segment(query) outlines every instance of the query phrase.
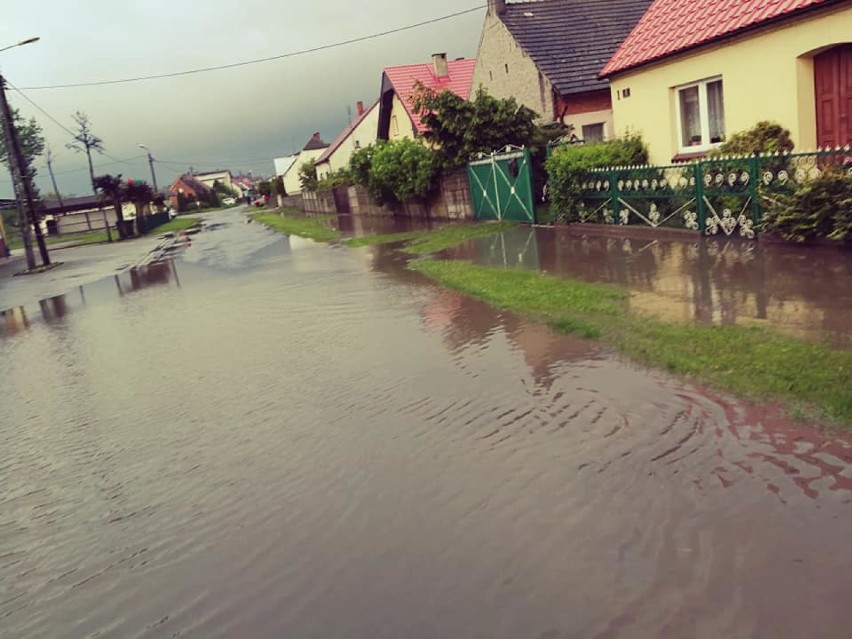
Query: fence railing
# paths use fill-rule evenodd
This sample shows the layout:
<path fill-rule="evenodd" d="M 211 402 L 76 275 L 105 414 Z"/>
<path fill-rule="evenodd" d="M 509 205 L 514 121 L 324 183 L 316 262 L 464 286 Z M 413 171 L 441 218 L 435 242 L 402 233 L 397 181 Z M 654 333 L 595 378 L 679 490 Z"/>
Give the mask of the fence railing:
<path fill-rule="evenodd" d="M 760 223 L 780 197 L 791 195 L 802 185 L 823 175 L 826 170 L 845 171 L 852 177 L 852 149 L 848 147 L 805 153 L 784 153 L 715 157 L 686 164 L 663 166 L 623 166 L 594 169 L 587 172 L 582 181 L 577 214 L 580 222 L 687 229 L 710 235 L 740 236 L 749 239 L 754 239 Z"/>

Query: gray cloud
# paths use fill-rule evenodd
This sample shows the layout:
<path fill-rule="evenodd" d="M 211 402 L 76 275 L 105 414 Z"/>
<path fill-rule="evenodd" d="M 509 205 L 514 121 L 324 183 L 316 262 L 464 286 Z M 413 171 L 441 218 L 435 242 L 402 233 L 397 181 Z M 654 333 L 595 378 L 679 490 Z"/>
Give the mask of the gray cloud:
<path fill-rule="evenodd" d="M 69 128 L 72 113 L 79 109 L 89 114 L 95 133 L 104 139 L 107 153 L 118 159 L 135 158 L 128 164 L 118 164 L 101 155 L 96 162 L 101 171 L 147 179 L 149 173 L 140 142 L 149 146 L 157 159 L 158 182 L 165 184 L 191 165 L 202 169 L 219 167 L 271 174 L 272 159 L 299 149 L 315 130 L 330 142 L 347 122 L 347 106 L 377 99 L 382 67 L 427 61 L 432 53 L 445 50 L 450 57 L 475 56 L 484 10 L 402 33 L 292 58 L 191 76 L 97 87 L 24 91 L 29 97 Z M 429 3 L 385 0 L 307 2 L 246 0 L 236 3 L 201 1 L 126 3 L 90 0 L 69 3 L 52 0 L 32 0 L 4 8 L 4 21 L 0 26 L 0 47 L 37 34 L 42 42 L 0 53 L 0 70 L 19 88 L 159 74 L 271 56 L 372 34 L 485 5 L 485 0 L 433 0 Z M 55 167 L 62 192 L 88 192 L 85 158 L 63 148 L 69 136 L 13 91 L 9 95 L 12 104 L 38 120 L 58 157 Z M 11 185 L 5 173 L 0 178 L 0 197 L 11 197 Z M 46 170 L 40 167 L 39 187 L 50 191 Z"/>

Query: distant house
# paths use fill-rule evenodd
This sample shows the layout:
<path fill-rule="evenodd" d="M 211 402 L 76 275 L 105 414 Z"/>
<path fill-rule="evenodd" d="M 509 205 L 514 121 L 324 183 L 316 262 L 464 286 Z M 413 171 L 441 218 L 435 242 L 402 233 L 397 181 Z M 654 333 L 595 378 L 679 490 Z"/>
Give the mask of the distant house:
<path fill-rule="evenodd" d="M 298 157 L 298 154 L 291 155 L 281 158 L 277 158 L 273 159 L 275 174 L 278 177 L 283 177 Z"/>
<path fill-rule="evenodd" d="M 357 116 L 324 151 L 316 160 L 316 165 L 318 178 L 322 179 L 336 171 L 348 167 L 350 158 L 356 150 L 370 145 L 376 140 L 379 117 L 378 101 L 365 110 L 363 102 L 358 101 L 357 106 Z"/>
<path fill-rule="evenodd" d="M 382 79 L 378 115 L 378 139 L 393 140 L 405 138 L 413 139 L 426 130 L 420 118 L 413 110 L 413 90 L 418 81 L 427 87 L 439 92 L 448 89 L 466 100 L 470 98 L 474 67 L 476 63 L 476 59 L 460 59 L 448 61 L 445 53 L 434 54 L 432 63 L 417 64 L 384 68 Z"/>
<path fill-rule="evenodd" d="M 239 197 L 245 197 L 253 192 L 255 187 L 254 182 L 250 177 L 241 175 L 233 177 L 233 186 Z"/>
<path fill-rule="evenodd" d="M 194 173 L 193 177 L 198 181 L 212 189 L 214 184 L 218 182 L 227 189 L 236 195 L 238 194 L 238 190 L 233 186 L 233 177 L 229 170 L 217 170 L 217 171 L 202 173 Z"/>
<path fill-rule="evenodd" d="M 301 194 L 302 188 L 299 171 L 303 165 L 320 157 L 324 151 L 329 145 L 321 139 L 320 132 L 316 132 L 308 141 L 301 151 L 297 154 L 297 158 L 290 166 L 283 175 L 284 186 L 287 195 Z"/>
<path fill-rule="evenodd" d="M 762 120 L 774 120 L 788 129 L 798 150 L 852 144 L 852 0 L 717 0 L 711 3 L 688 0 L 657 0 L 602 70 L 601 76 L 610 79 L 617 127 L 641 132 L 650 149 L 651 162 L 663 163 L 694 158 L 723 143 L 733 133 L 747 129 Z"/>
<path fill-rule="evenodd" d="M 513 97 L 520 103 L 539 114 L 541 123 L 559 122 L 574 127 L 575 136 L 588 141 L 600 141 L 612 136 L 614 128 L 611 97 L 607 81 L 598 77 L 598 72 L 650 6 L 652 0 L 542 0 L 508 3 L 504 0 L 489 0 L 488 10 L 482 32 L 473 81 L 474 92 L 481 86 L 492 96 L 503 99 Z"/>
<path fill-rule="evenodd" d="M 185 174 L 177 178 L 169 188 L 169 199 L 170 205 L 174 210 L 179 210 L 178 202 L 180 194 L 189 202 L 202 202 L 208 197 L 213 189 L 197 179 L 195 175 Z"/>

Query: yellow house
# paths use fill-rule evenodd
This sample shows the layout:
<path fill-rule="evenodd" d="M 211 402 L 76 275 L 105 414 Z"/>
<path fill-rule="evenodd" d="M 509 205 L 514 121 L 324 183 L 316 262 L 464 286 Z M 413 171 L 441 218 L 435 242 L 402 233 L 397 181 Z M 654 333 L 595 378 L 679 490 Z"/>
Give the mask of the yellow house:
<path fill-rule="evenodd" d="M 749 128 L 761 120 L 774 121 L 789 129 L 798 151 L 852 144 L 852 0 L 656 0 L 599 74 L 610 81 L 615 124 L 618 133 L 639 132 L 649 146 L 651 164 L 664 164 L 696 158 L 724 142 L 732 134 Z"/>

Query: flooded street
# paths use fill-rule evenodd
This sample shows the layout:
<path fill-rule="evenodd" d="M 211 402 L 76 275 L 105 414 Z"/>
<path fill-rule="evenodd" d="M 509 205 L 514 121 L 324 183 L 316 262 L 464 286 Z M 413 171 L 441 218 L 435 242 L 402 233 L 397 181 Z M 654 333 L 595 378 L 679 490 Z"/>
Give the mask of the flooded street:
<path fill-rule="evenodd" d="M 551 639 L 566 637 L 848 637 L 852 626 L 852 435 L 827 433 L 787 420 L 779 408 L 754 406 L 638 367 L 598 348 L 431 284 L 405 268 L 391 246 L 351 249 L 277 235 L 233 212 L 222 212 L 155 262 L 6 312 L 0 324 L 0 637 L 485 637 Z M 570 266 L 545 266 L 558 245 L 519 231 L 460 249 L 484 262 L 541 267 L 571 276 L 631 284 L 637 303 L 712 322 L 756 318 L 790 332 L 849 345 L 849 272 L 835 263 L 822 265 L 832 274 L 781 296 L 773 255 L 761 254 L 746 266 L 727 266 L 733 287 L 721 288 L 667 264 L 684 264 L 679 247 L 633 247 L 622 261 L 601 257 L 611 238 L 601 238 Z M 831 296 L 820 293 L 830 278 L 844 278 Z"/>

